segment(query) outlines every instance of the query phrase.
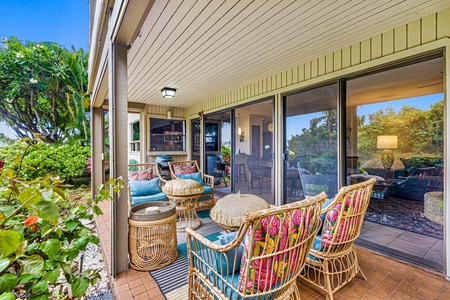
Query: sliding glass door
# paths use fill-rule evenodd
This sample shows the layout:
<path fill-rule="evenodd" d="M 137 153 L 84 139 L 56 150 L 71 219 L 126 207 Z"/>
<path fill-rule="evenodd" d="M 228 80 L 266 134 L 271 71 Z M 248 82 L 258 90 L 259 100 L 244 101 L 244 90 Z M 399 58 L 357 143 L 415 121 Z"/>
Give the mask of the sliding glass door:
<path fill-rule="evenodd" d="M 290 203 L 325 191 L 329 197 L 333 197 L 337 191 L 338 186 L 337 175 L 337 98 L 337 84 L 329 85 L 289 95 L 284 98 L 285 116 L 285 180 L 284 184 L 285 194 L 285 202 Z"/>

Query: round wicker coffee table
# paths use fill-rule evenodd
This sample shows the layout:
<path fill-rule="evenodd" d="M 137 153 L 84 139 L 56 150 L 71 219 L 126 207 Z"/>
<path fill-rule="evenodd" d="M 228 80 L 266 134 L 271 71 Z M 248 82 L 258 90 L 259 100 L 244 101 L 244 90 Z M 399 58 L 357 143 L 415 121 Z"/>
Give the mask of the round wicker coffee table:
<path fill-rule="evenodd" d="M 263 199 L 257 196 L 250 194 L 230 194 L 218 200 L 214 207 L 211 209 L 210 214 L 211 219 L 213 220 L 227 232 L 238 230 L 242 222 L 242 219 L 248 212 L 257 211 L 270 208 L 270 205 Z"/>
<path fill-rule="evenodd" d="M 177 228 L 177 231 L 185 231 L 187 227 L 194 229 L 194 230 L 200 227 L 202 223 L 196 211 L 197 202 L 205 188 L 198 182 L 194 180 L 175 179 L 170 181 L 169 181 L 164 185 L 162 189 L 166 194 L 170 202 L 175 205 L 178 216 L 176 224 Z"/>
<path fill-rule="evenodd" d="M 129 246 L 130 264 L 133 269 L 141 271 L 155 270 L 166 266 L 172 263 L 178 257 L 176 227 L 176 210 L 174 205 L 168 202 L 155 201 L 134 206 L 130 209 L 129 230 Z"/>

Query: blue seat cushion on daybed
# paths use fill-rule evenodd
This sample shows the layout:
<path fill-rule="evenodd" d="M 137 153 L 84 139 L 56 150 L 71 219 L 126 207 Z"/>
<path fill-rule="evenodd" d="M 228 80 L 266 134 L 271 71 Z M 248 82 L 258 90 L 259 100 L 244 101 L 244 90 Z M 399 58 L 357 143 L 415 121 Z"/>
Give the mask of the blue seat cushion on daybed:
<path fill-rule="evenodd" d="M 160 193 L 150 195 L 138 196 L 132 196 L 131 198 L 132 204 L 133 206 L 139 204 L 155 201 L 163 201 L 168 200 L 167 195 L 163 192 L 158 192 Z"/>
<path fill-rule="evenodd" d="M 130 192 L 131 197 L 140 196 L 144 196 L 157 194 L 161 192 L 160 183 L 160 179 L 158 178 L 153 178 L 155 179 L 139 181 L 140 180 L 132 180 L 129 182 Z"/>

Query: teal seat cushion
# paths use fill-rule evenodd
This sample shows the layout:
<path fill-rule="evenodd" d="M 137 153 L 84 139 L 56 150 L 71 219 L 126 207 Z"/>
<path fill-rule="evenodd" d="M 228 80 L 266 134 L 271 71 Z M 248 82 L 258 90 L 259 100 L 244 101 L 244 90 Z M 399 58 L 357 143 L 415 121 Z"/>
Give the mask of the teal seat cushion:
<path fill-rule="evenodd" d="M 239 300 L 243 299 L 240 295 L 230 288 L 229 285 L 230 284 L 239 291 L 238 285 L 239 283 L 239 273 L 237 273 L 233 275 L 229 275 L 224 279 L 226 280 L 226 284 L 224 284 L 224 281 L 220 278 L 215 277 L 217 276 L 209 276 L 209 278 L 213 283 L 217 283 L 217 287 L 227 296 L 232 300 Z M 269 300 L 274 298 L 274 293 L 270 293 L 263 296 L 262 295 L 249 298 L 244 298 L 246 299 L 259 300 Z"/>
<path fill-rule="evenodd" d="M 219 268 L 219 270 L 227 270 L 227 275 L 231 274 L 235 271 L 240 270 L 240 264 L 244 248 L 242 244 L 237 248 L 237 256 L 236 253 L 236 248 L 233 249 L 225 253 L 226 259 L 222 258 L 222 260 L 218 255 L 217 260 L 217 265 Z M 233 241 L 236 236 L 238 232 L 237 231 L 219 236 L 217 244 L 222 245 L 226 245 Z M 236 265 L 235 262 L 235 255 L 236 257 Z M 235 268 L 233 269 L 234 264 Z"/>
<path fill-rule="evenodd" d="M 160 185 L 160 179 L 158 178 L 153 178 L 155 179 L 139 181 L 140 180 L 132 180 L 129 182 L 130 192 L 131 197 L 139 196 L 143 196 L 157 194 L 161 192 Z"/>
<path fill-rule="evenodd" d="M 320 251 L 320 250 L 324 248 L 321 247 L 322 237 L 321 235 L 317 235 L 314 240 L 313 245 L 313 249 Z"/>
<path fill-rule="evenodd" d="M 238 271 L 240 267 L 241 260 L 244 248 L 242 244 L 239 247 L 232 249 L 225 253 L 221 254 L 217 252 L 214 252 L 208 249 L 201 250 L 201 256 L 205 259 L 206 263 L 217 271 L 224 276 L 232 274 L 234 271 Z M 233 241 L 236 236 L 238 232 L 237 231 L 226 234 L 220 235 L 216 241 L 213 241 L 219 245 L 226 245 Z M 203 270 L 207 275 L 211 275 L 211 270 L 204 268 Z"/>
<path fill-rule="evenodd" d="M 132 204 L 133 206 L 139 204 L 155 201 L 163 201 L 168 200 L 167 195 L 163 192 L 158 192 L 160 193 L 150 195 L 140 196 L 132 196 L 131 198 Z"/>

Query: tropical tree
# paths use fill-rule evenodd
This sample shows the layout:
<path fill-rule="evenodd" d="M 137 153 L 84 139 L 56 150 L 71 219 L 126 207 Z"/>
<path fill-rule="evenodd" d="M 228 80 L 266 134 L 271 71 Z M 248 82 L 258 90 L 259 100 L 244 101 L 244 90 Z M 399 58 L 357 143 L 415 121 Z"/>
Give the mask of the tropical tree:
<path fill-rule="evenodd" d="M 51 143 L 76 139 L 89 140 L 89 129 L 86 110 L 89 106 L 89 98 L 87 94 L 87 65 L 88 55 L 82 49 L 70 51 L 53 43 L 46 43 L 22 42 L 14 37 L 2 40 L 3 48 L 0 47 L 0 120 L 5 121 L 16 133 L 19 138 L 32 137 L 36 133 L 40 134 L 46 142 Z"/>

